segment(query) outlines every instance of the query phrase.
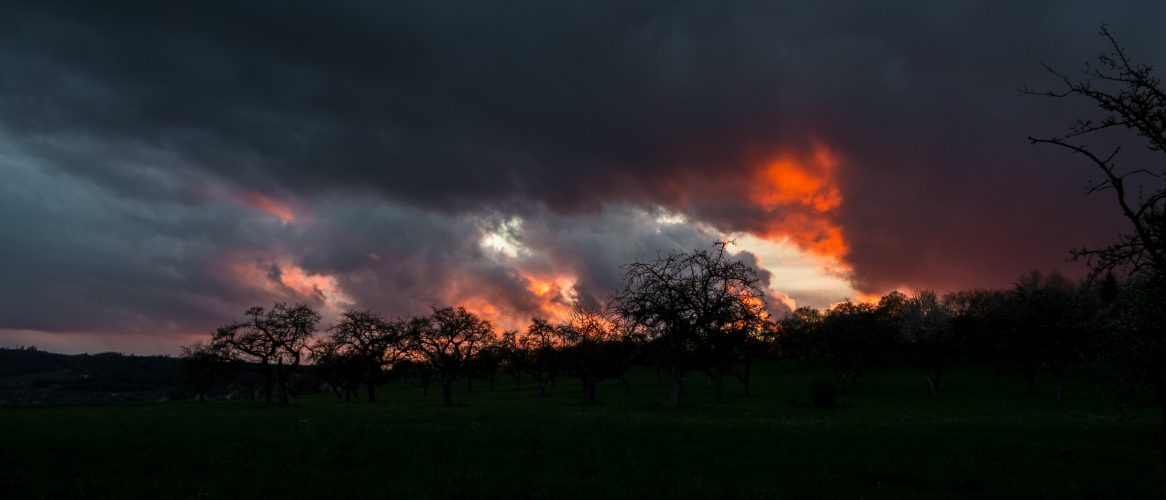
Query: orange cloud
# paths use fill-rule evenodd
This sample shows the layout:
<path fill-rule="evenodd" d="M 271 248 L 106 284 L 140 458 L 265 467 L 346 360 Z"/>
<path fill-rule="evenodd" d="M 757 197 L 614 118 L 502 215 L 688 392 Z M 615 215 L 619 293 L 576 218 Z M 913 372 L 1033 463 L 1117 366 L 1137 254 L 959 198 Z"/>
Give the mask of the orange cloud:
<path fill-rule="evenodd" d="M 258 210 L 278 218 L 286 222 L 292 222 L 295 218 L 291 207 L 287 204 L 279 203 L 270 197 L 258 192 L 250 190 L 241 190 L 235 196 L 236 202 L 248 207 Z"/>
<path fill-rule="evenodd" d="M 336 278 L 330 275 L 310 273 L 299 266 L 289 257 L 266 258 L 258 258 L 245 252 L 238 252 L 227 257 L 226 265 L 233 279 L 244 287 L 261 293 L 267 296 L 268 300 L 317 304 L 327 319 L 352 305 L 353 301 L 341 289 Z"/>
<path fill-rule="evenodd" d="M 784 155 L 756 169 L 747 197 L 750 202 L 768 213 L 758 236 L 773 240 L 784 239 L 821 260 L 832 273 L 841 274 L 850 270 L 843 261 L 849 249 L 845 241 L 835 213 L 844 200 L 836 182 L 837 169 L 841 161 L 839 155 L 818 142 L 807 156 Z"/>
<path fill-rule="evenodd" d="M 512 329 L 525 330 L 534 316 L 554 321 L 565 320 L 576 297 L 574 286 L 576 281 L 574 277 L 563 275 L 552 275 L 516 270 L 520 283 L 525 286 L 522 290 L 491 293 L 489 284 L 477 288 L 470 283 L 453 283 L 446 294 L 448 303 L 463 306 L 469 311 L 491 322 L 497 331 Z"/>

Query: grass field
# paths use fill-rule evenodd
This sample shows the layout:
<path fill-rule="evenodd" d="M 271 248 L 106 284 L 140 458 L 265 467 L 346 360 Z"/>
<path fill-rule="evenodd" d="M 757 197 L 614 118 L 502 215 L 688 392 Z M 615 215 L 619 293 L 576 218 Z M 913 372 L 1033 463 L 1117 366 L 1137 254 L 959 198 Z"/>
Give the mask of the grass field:
<path fill-rule="evenodd" d="M 1161 496 L 1161 422 L 1154 407 L 1139 410 L 1135 421 L 1115 428 L 1113 410 L 1095 404 L 1087 382 L 1068 380 L 1065 409 L 1051 406 L 1049 376 L 1042 377 L 1044 394 L 1029 396 L 1019 375 L 994 375 L 988 366 L 958 366 L 945 373 L 939 399 L 932 399 L 919 372 L 902 368 L 868 369 L 834 409 L 816 408 L 807 403 L 812 379 L 830 376 L 826 366 L 813 364 L 797 373 L 785 362 L 766 364 L 755 370 L 754 394 L 746 399 L 737 380 L 726 380 L 726 403 L 716 404 L 702 374 L 691 374 L 686 382 L 683 408 L 667 408 L 667 385 L 656 385 L 656 374 L 644 368 L 630 379 L 631 392 L 610 381 L 599 386 L 599 405 L 586 406 L 577 379 L 563 379 L 542 399 L 531 384 L 516 392 L 513 382 L 500 377 L 493 393 L 479 380 L 467 394 L 465 381 L 458 384 L 452 408 L 441 407 L 440 386 L 423 396 L 418 387 L 387 386 L 378 403 L 339 401 L 329 393 L 300 397 L 288 409 L 250 401 L 174 402 L 2 406 L 0 416 L 0 498 L 711 498 L 1148 498 Z"/>

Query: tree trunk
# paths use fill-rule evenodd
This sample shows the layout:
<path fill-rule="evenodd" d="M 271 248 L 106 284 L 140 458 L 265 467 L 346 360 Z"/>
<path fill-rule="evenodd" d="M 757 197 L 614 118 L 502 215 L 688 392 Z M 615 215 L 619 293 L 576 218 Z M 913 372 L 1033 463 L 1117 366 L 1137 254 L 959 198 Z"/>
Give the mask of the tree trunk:
<path fill-rule="evenodd" d="M 279 407 L 285 407 L 290 405 L 288 394 L 287 379 L 289 378 L 289 374 L 284 371 L 283 361 L 281 357 L 277 366 L 277 380 L 276 382 L 279 399 Z"/>
<path fill-rule="evenodd" d="M 596 384 L 588 380 L 585 384 L 585 389 L 587 400 L 587 404 L 596 404 Z"/>
<path fill-rule="evenodd" d="M 941 366 L 934 369 L 935 378 L 934 383 L 934 384 L 937 390 L 940 383 L 943 368 Z"/>
<path fill-rule="evenodd" d="M 548 382 L 548 380 L 543 380 L 538 382 L 539 390 L 539 396 L 541 397 L 545 397 L 546 393 L 546 386 Z"/>
<path fill-rule="evenodd" d="M 623 385 L 625 389 L 625 394 L 630 393 L 630 386 L 626 377 L 621 375 L 620 380 Z"/>
<path fill-rule="evenodd" d="M 369 382 L 366 389 L 368 394 L 368 402 L 376 402 L 377 388 L 373 382 Z"/>
<path fill-rule="evenodd" d="M 472 375 L 468 377 L 467 378 L 467 392 L 472 392 L 472 382 L 474 378 Z"/>
<path fill-rule="evenodd" d="M 715 391 L 715 402 L 719 403 L 723 402 L 722 387 L 722 383 L 723 373 L 718 371 L 714 379 Z"/>
<path fill-rule="evenodd" d="M 264 359 L 261 364 L 261 368 L 264 376 L 264 387 L 263 385 L 264 399 L 265 403 L 272 403 L 272 393 L 271 368 L 268 360 Z"/>
<path fill-rule="evenodd" d="M 683 373 L 678 365 L 673 365 L 672 370 L 672 386 L 670 398 L 670 407 L 678 407 L 680 403 L 680 398 L 682 391 Z"/>
<path fill-rule="evenodd" d="M 285 407 L 290 405 L 286 383 L 280 380 L 277 384 L 277 390 L 279 401 L 279 407 Z"/>
<path fill-rule="evenodd" d="M 448 382 L 443 382 L 442 386 L 443 392 L 443 402 L 444 406 L 452 406 L 451 389 L 451 385 L 452 381 Z"/>
<path fill-rule="evenodd" d="M 797 372 L 799 371 L 798 356 L 794 356 L 793 359 L 794 367 L 794 371 Z"/>
<path fill-rule="evenodd" d="M 840 368 L 837 372 L 839 378 L 840 384 L 840 392 L 846 392 L 846 379 L 849 374 L 849 371 L 842 371 Z"/>
<path fill-rule="evenodd" d="M 936 385 L 933 380 L 930 372 L 925 365 L 921 363 L 922 369 L 924 374 L 930 390 L 932 394 L 933 398 L 937 398 Z"/>

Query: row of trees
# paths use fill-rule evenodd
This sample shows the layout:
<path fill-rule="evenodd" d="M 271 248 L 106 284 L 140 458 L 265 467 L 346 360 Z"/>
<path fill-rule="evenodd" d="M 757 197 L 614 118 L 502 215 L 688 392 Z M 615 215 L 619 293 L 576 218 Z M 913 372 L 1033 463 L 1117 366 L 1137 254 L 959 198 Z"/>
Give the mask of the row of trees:
<path fill-rule="evenodd" d="M 525 332 L 510 331 L 496 334 L 489 322 L 461 308 L 436 308 L 427 316 L 389 320 L 373 312 L 350 310 L 326 330 L 329 335 L 312 343 L 321 316 L 309 306 L 277 304 L 269 310 L 256 306 L 246 312 L 247 320 L 220 327 L 209 344 L 198 343 L 183 349 L 187 375 L 200 395 L 231 366 L 261 373 L 265 400 L 270 401 L 274 392 L 282 406 L 288 404 L 289 382 L 304 359 L 312 359 L 318 373 L 339 393 L 342 389 L 348 398 L 355 388 L 363 386 L 370 400 L 375 400 L 378 387 L 405 373 L 419 377 L 427 387 L 432 377 L 442 384 L 445 405 L 451 404 L 450 384 L 462 378 L 483 375 L 492 382 L 498 372 L 507 372 L 520 381 L 523 373 L 536 379 L 542 392 L 562 372 L 581 378 L 588 402 L 595 402 L 595 388 L 602 380 L 621 379 L 632 364 L 650 359 L 672 373 L 672 406 L 679 405 L 684 373 L 699 369 L 715 381 L 719 401 L 722 377 L 734 366 L 761 357 L 761 342 L 767 324 L 764 303 L 754 269 L 729 257 L 725 242 L 717 242 L 711 250 L 672 254 L 652 262 L 637 262 L 625 266 L 627 278 L 607 309 L 591 309 L 578 304 L 564 320 L 556 324 L 537 318 Z"/>
<path fill-rule="evenodd" d="M 404 378 L 419 380 L 426 393 L 432 381 L 440 382 L 445 405 L 452 404 L 451 384 L 465 378 L 488 380 L 492 389 L 497 375 L 508 375 L 520 386 L 525 376 L 537 383 L 540 396 L 562 374 L 580 379 L 588 403 L 596 402 L 596 385 L 605 380 L 622 380 L 631 366 L 651 366 L 671 376 L 670 405 L 679 406 L 686 372 L 703 372 L 713 386 L 716 400 L 721 401 L 724 376 L 736 376 L 749 394 L 751 366 L 759 360 L 802 360 L 821 357 L 831 363 L 843 391 L 857 380 L 859 370 L 878 363 L 909 362 L 921 370 L 931 395 L 937 396 L 945 367 L 957 356 L 969 356 L 1023 372 L 1031 393 L 1037 369 L 1047 367 L 1055 374 L 1059 405 L 1066 371 L 1100 361 L 1104 328 L 1121 315 L 1110 306 L 1120 299 L 1117 280 L 1111 277 L 1094 284 L 1076 283 L 1059 274 L 1028 273 L 1008 289 L 959 291 L 942 297 L 924 289 L 909 296 L 895 291 L 874 302 L 842 302 L 824 311 L 804 307 L 780 318 L 769 318 L 752 268 L 730 258 L 722 241 L 709 250 L 674 254 L 652 261 L 626 265 L 627 278 L 606 309 L 598 310 L 578 305 L 559 323 L 536 318 L 525 331 L 495 332 L 491 323 L 462 308 L 435 308 L 430 315 L 390 319 L 370 311 L 348 310 L 316 340 L 320 315 L 308 306 L 277 304 L 269 310 L 257 307 L 246 311 L 246 320 L 220 327 L 209 343 L 197 343 L 183 349 L 184 371 L 198 394 L 204 395 L 214 381 L 232 370 L 249 369 L 263 377 L 263 398 L 287 405 L 291 379 L 305 359 L 313 363 L 315 374 L 345 400 L 362 391 L 373 402 L 383 384 Z"/>

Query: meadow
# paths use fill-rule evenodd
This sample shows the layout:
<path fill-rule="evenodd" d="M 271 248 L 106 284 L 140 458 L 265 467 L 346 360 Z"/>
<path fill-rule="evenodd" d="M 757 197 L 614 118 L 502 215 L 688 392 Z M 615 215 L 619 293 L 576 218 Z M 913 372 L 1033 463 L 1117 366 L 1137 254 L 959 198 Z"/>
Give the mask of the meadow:
<path fill-rule="evenodd" d="M 1072 376 L 1066 383 L 1066 406 L 1057 409 L 1051 402 L 1051 376 L 1040 374 L 1037 395 L 1027 395 L 1023 376 L 984 365 L 956 365 L 945 373 L 939 399 L 931 397 L 920 372 L 903 367 L 867 368 L 833 409 L 809 404 L 811 381 L 832 376 L 827 366 L 814 362 L 795 373 L 790 361 L 755 366 L 753 394 L 747 398 L 736 379 L 725 379 L 726 402 L 717 404 L 703 374 L 693 373 L 686 379 L 683 407 L 667 407 L 668 383 L 657 385 L 655 372 L 645 367 L 629 375 L 629 391 L 616 381 L 600 384 L 597 405 L 585 405 L 579 380 L 562 377 L 543 399 L 529 381 L 518 391 L 511 379 L 500 376 L 492 392 L 483 380 L 457 383 L 453 407 L 442 407 L 440 387 L 432 385 L 426 397 L 416 384 L 385 386 L 377 403 L 339 401 L 333 394 L 303 395 L 286 408 L 254 401 L 134 402 L 0 406 L 0 498 L 806 498 L 886 499 L 937 498 L 1142 498 L 1161 496 L 1161 421 L 1156 407 L 1136 409 L 1134 421 L 1115 426 L 1117 411 L 1099 402 L 1092 383 Z"/>

